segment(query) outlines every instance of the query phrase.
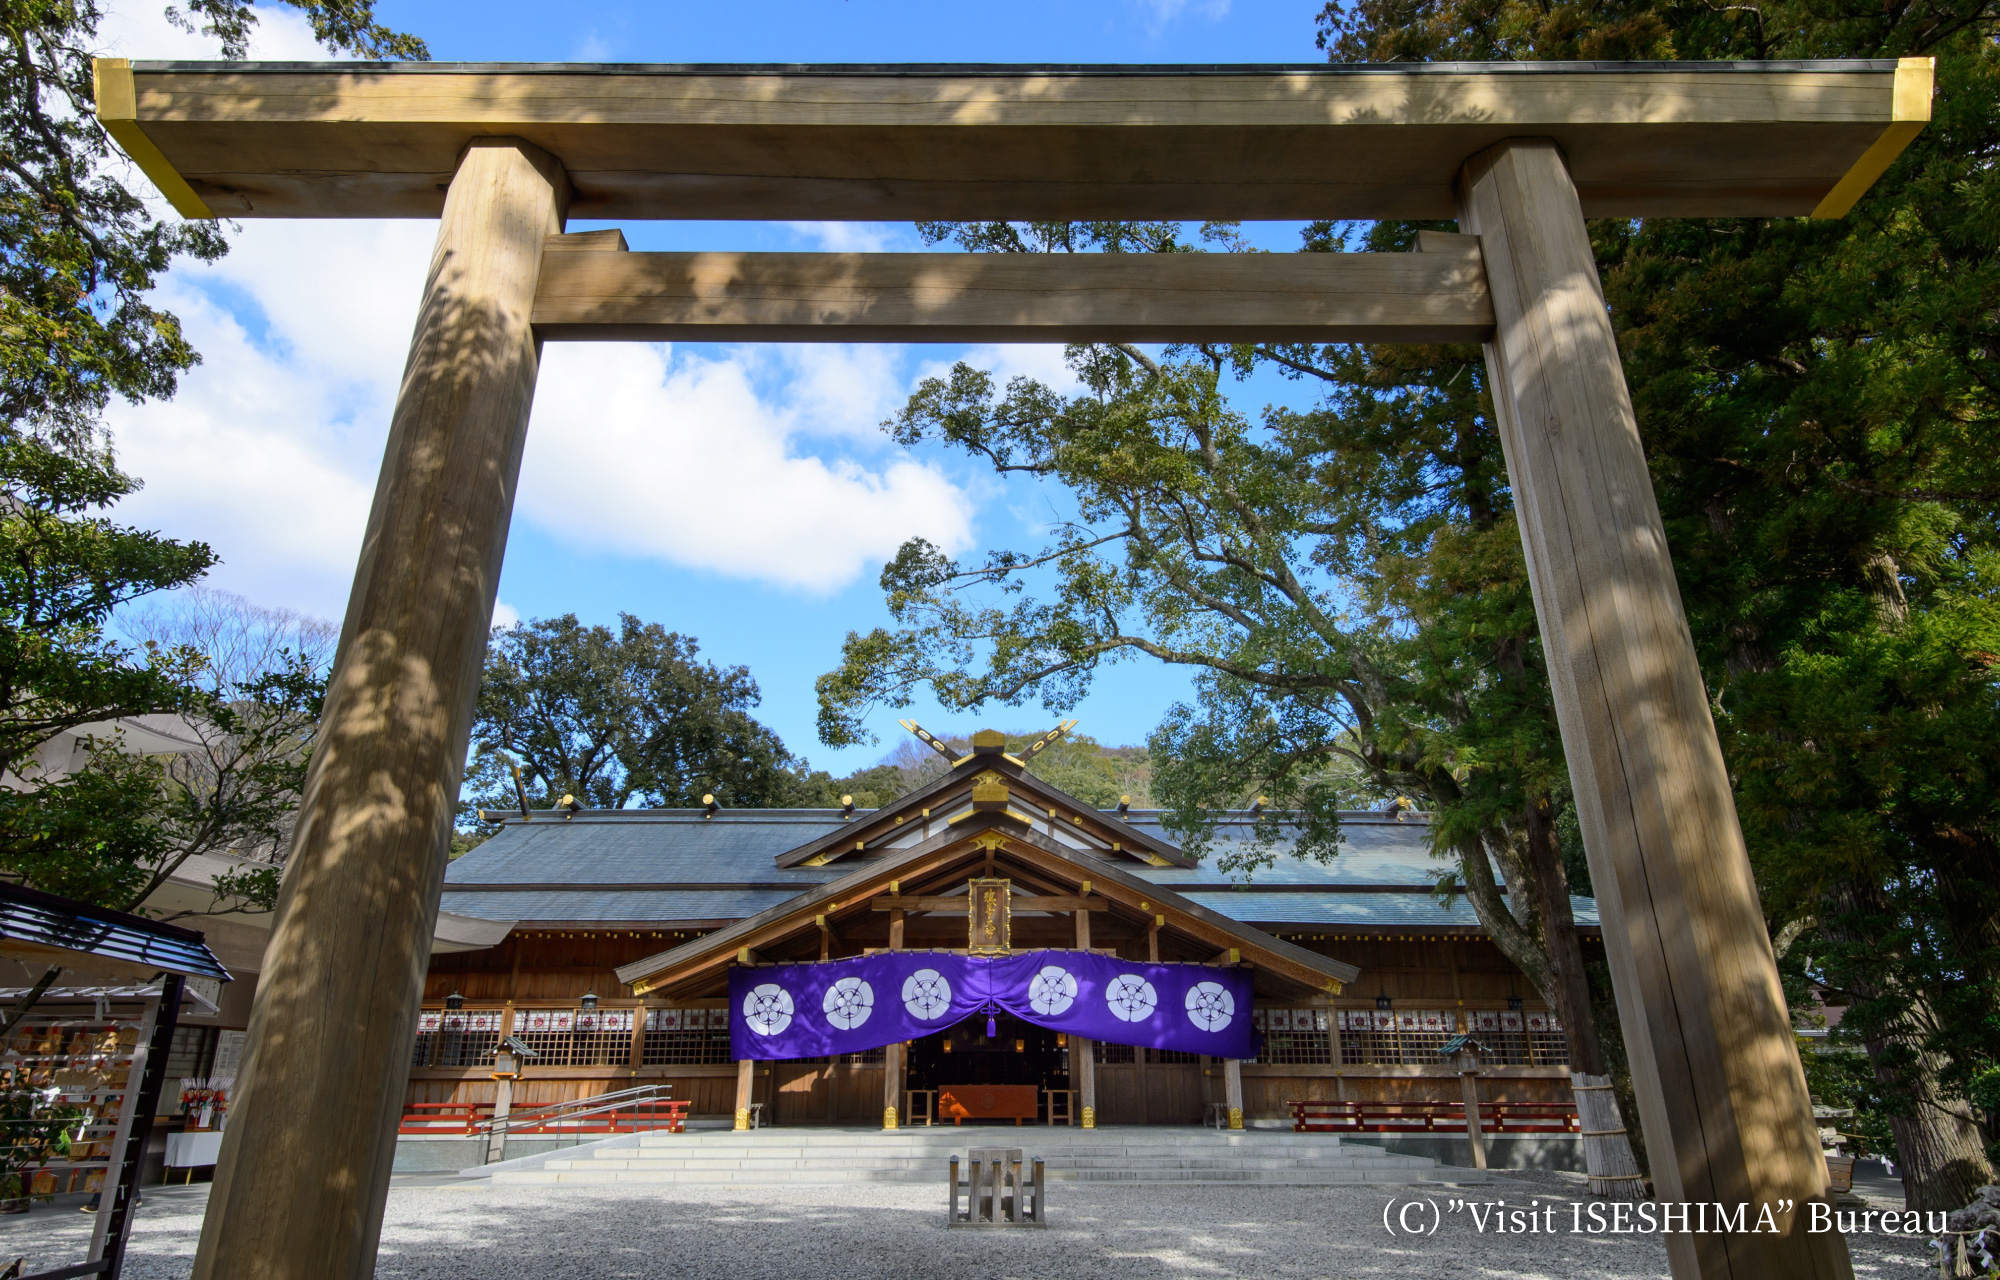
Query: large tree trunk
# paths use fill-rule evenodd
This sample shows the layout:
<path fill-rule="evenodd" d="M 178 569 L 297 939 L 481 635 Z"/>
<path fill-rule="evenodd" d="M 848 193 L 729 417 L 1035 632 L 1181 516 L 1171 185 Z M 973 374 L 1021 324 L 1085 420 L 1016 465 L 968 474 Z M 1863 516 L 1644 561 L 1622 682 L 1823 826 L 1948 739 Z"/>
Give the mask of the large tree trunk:
<path fill-rule="evenodd" d="M 1921 992 L 1911 992 L 1893 1006 L 1900 1012 L 1888 1026 L 1854 1028 L 1871 1034 L 1863 1042 L 1878 1081 L 1903 1110 L 1889 1116 L 1909 1209 L 1950 1211 L 1964 1206 L 1978 1189 L 1995 1181 L 1995 1171 L 1985 1152 L 1967 1102 L 1946 1097 L 1941 1086 L 1942 1056 L 1924 1046 L 1924 1030 L 1936 1017 Z M 1839 954 L 1853 949 L 1871 958 L 1876 953 L 1864 944 L 1872 922 L 1888 917 L 1891 910 L 1879 885 L 1851 882 L 1830 895 L 1827 912 L 1820 919 L 1820 932 Z M 1878 976 L 1898 962 L 1891 954 L 1874 964 L 1850 959 L 1831 976 L 1857 1000 L 1872 1003 L 1891 998 Z"/>
<path fill-rule="evenodd" d="M 1607 1067 L 1593 1017 L 1588 984 L 1553 833 L 1544 814 L 1539 842 L 1531 824 L 1526 857 L 1513 860 L 1528 871 L 1508 887 L 1513 906 L 1500 895 L 1484 843 L 1469 839 L 1458 848 L 1468 900 L 1495 945 L 1525 974 L 1564 1025 L 1579 1114 L 1585 1134 L 1584 1155 L 1593 1194 L 1613 1199 L 1636 1200 L 1644 1198 L 1644 1181 Z M 1541 920 L 1540 936 L 1515 913 L 1531 911 Z"/>
<path fill-rule="evenodd" d="M 1968 1102 L 1943 1096 L 1939 1083 L 1940 1057 L 1930 1052 L 1898 1053 L 1889 1041 L 1871 1040 L 1864 1044 L 1879 1082 L 1907 1103 L 1907 1112 L 1889 1117 L 1903 1179 L 1907 1209 L 1950 1212 L 1971 1202 L 1979 1188 L 1995 1182 L 1995 1171 L 1985 1152 Z"/>
<path fill-rule="evenodd" d="M 1549 959 L 1550 1003 L 1564 1023 L 1572 1083 L 1582 1129 L 1586 1169 L 1593 1194 L 1607 1199 L 1637 1201 L 1645 1199 L 1646 1187 L 1606 1061 L 1593 1013 L 1588 980 L 1576 930 L 1565 871 L 1560 858 L 1550 806 L 1544 801 L 1528 805 L 1525 824 L 1528 883 L 1522 890 L 1534 894 Z"/>

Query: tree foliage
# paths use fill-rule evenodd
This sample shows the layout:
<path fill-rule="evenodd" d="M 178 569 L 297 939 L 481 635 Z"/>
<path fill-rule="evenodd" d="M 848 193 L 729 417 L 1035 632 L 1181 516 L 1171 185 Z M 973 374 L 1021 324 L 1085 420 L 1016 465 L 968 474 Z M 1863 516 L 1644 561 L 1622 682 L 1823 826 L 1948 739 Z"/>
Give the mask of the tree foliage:
<path fill-rule="evenodd" d="M 0 8 L 0 191 L 0 432 L 41 434 L 75 446 L 96 439 L 99 413 L 113 395 L 135 400 L 171 396 L 179 375 L 199 360 L 174 316 L 152 305 L 147 295 L 175 259 L 215 260 L 227 250 L 219 224 L 158 218 L 96 119 L 92 59 L 104 10 L 95 0 L 3 0 Z M 374 17 L 372 0 L 302 0 L 299 7 L 321 43 L 374 58 L 427 57 L 422 41 L 386 28 Z M 218 38 L 225 57 L 244 57 L 257 14 L 249 0 L 190 0 L 166 11 L 184 27 Z"/>
<path fill-rule="evenodd" d="M 621 613 L 618 629 L 583 624 L 572 613 L 494 631 L 479 698 L 466 817 L 476 822 L 476 808 L 511 809 L 518 803 L 510 761 L 518 763 L 530 802 L 549 806 L 567 794 L 588 808 L 691 807 L 710 794 L 725 807 L 780 807 L 827 804 L 831 778 L 813 773 L 750 713 L 761 697 L 747 669 L 702 662 L 696 640 Z"/>
<path fill-rule="evenodd" d="M 1942 1128 L 1962 1128 L 1966 1084 L 1992 1066 L 2000 1031 L 2000 800 L 1992 764 L 2000 745 L 1999 612 L 2000 463 L 1990 445 L 2000 364 L 2000 49 L 2000 7 L 1982 0 L 1876 6 L 1848 0 L 1721 7 L 1627 1 L 1610 7 L 1418 0 L 1327 7 L 1321 37 L 1335 58 L 1738 58 L 1935 56 L 1939 79 L 1932 124 L 1844 221 L 1777 219 L 1603 223 L 1592 230 L 1681 584 L 1773 931 L 1798 930 L 1796 972 L 1850 1005 L 1841 1032 L 1868 1045 L 1903 1146 L 1913 1202 L 1933 1209 L 1961 1205 L 1992 1170 Z"/>
<path fill-rule="evenodd" d="M 130 644 L 109 627 L 114 615 L 159 593 L 189 587 L 215 562 L 210 548 L 117 524 L 105 509 L 137 487 L 104 456 L 63 453 L 28 437 L 0 443 L 0 485 L 13 505 L 0 519 L 0 766 L 13 785 L 0 791 L 0 869 L 42 889 L 125 910 L 135 910 L 195 855 L 221 852 L 249 860 L 216 883 L 214 909 L 270 908 L 323 692 L 328 630 L 212 592 L 140 614 L 121 629 L 141 642 Z M 156 731 L 178 740 L 186 749 L 168 754 L 127 740 Z M 312 638 L 295 650 L 276 641 L 287 628 Z M 260 646 L 242 643 L 260 625 L 266 633 Z M 74 740 L 82 750 L 56 750 Z"/>

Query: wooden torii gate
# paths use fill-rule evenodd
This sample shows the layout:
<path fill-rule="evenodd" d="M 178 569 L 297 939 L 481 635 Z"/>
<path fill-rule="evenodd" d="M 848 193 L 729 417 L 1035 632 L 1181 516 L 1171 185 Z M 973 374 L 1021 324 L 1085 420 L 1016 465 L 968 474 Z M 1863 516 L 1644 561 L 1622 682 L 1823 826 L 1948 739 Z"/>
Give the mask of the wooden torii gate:
<path fill-rule="evenodd" d="M 1929 60 L 1862 62 L 1151 67 L 98 63 L 99 119 L 184 215 L 442 218 L 367 530 L 248 1043 L 245 1077 L 209 1205 L 195 1276 L 216 1280 L 295 1280 L 372 1275 L 419 998 L 538 363 L 546 339 L 1482 341 L 1659 1199 L 1772 1208 L 1777 1233 L 1669 1236 L 1674 1275 L 1772 1280 L 1852 1274 L 1842 1238 L 1805 1233 L 1802 1204 L 1827 1190 L 1809 1101 L 1584 225 L 1586 217 L 1844 215 L 1930 117 Z M 562 235 L 567 216 L 601 219 L 1457 219 L 1463 235 L 1426 236 L 1417 254 L 1040 257 L 627 252 L 617 231 Z"/>

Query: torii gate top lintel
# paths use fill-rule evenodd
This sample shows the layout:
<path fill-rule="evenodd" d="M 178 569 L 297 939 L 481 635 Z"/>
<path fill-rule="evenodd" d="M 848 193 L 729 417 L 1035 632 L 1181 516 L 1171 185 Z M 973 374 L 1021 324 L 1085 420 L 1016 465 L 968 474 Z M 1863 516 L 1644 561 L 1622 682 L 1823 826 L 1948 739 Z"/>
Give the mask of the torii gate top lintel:
<path fill-rule="evenodd" d="M 185 215 L 199 217 L 437 217 L 463 148 L 477 136 L 518 136 L 561 160 L 570 179 L 572 216 L 591 219 L 1452 218 L 1454 181 L 1467 157 L 1508 137 L 1551 137 L 1562 149 L 1586 216 L 1841 216 L 1930 118 L 1930 59 L 1784 62 L 1126 66 L 132 62 L 99 60 L 99 118 Z"/>

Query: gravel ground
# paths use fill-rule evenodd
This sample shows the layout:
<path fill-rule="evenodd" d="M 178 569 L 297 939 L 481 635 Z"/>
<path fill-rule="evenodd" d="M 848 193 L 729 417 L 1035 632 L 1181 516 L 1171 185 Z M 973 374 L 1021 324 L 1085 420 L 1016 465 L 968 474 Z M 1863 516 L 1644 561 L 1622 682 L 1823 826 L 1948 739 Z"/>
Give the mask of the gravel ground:
<path fill-rule="evenodd" d="M 442 1185 L 438 1178 L 399 1178 L 389 1200 L 377 1275 L 384 1280 L 505 1280 L 542 1274 L 584 1280 L 671 1276 L 678 1280 L 938 1280 L 1087 1277 L 1093 1280 L 1348 1280 L 1385 1275 L 1518 1280 L 1665 1276 L 1665 1251 L 1656 1238 L 1477 1234 L 1461 1215 L 1448 1215 L 1438 1234 L 1418 1239 L 1388 1237 L 1380 1219 L 1390 1194 L 1447 1200 L 1454 1194 L 1558 1204 L 1559 1223 L 1582 1196 L 1582 1179 L 1565 1174 L 1514 1174 L 1498 1187 L 1335 1188 L 1123 1187 L 1097 1184 L 1055 1186 L 1048 1230 L 948 1231 L 939 1187 L 780 1188 L 771 1196 L 700 1187 L 567 1188 Z M 189 1274 L 207 1188 L 148 1189 L 125 1274 L 133 1280 L 179 1280 Z M 69 1197 L 0 1223 L 0 1268 L 26 1253 L 30 1272 L 81 1258 L 91 1221 Z M 1869 1280 L 1925 1280 L 1935 1273 L 1922 1240 L 1851 1235 L 1856 1274 Z M 1874 1193 L 1875 1208 L 1901 1203 Z"/>

